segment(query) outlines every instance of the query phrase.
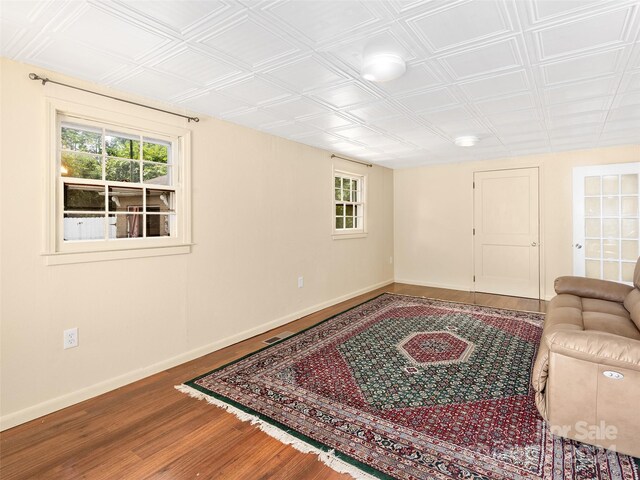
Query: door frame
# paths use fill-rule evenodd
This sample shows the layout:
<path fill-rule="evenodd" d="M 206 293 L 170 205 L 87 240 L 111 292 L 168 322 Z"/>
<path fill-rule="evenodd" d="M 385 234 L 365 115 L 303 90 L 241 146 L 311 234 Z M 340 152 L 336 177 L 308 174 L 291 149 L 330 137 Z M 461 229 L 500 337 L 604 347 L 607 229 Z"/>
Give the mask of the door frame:
<path fill-rule="evenodd" d="M 470 234 L 471 254 L 471 260 L 472 264 L 470 280 L 471 292 L 476 293 L 475 270 L 476 261 L 475 240 L 474 230 L 476 227 L 476 222 L 475 185 L 476 173 L 481 173 L 522 170 L 536 168 L 538 171 L 538 246 L 539 251 L 538 260 L 538 269 L 539 273 L 538 284 L 538 300 L 548 300 L 544 281 L 545 275 L 545 240 L 544 223 L 543 219 L 544 215 L 544 198 L 542 194 L 544 183 L 543 166 L 540 162 L 536 164 L 529 164 L 512 168 L 493 168 L 478 170 L 473 170 L 471 173 L 472 181 L 470 182 L 472 187 L 471 194 L 472 199 L 471 206 L 472 209 Z"/>

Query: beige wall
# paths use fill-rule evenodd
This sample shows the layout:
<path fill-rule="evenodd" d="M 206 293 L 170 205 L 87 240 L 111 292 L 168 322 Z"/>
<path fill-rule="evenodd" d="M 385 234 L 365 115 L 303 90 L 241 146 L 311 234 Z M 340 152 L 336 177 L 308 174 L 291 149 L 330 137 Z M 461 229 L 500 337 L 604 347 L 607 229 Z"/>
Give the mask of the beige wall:
<path fill-rule="evenodd" d="M 536 166 L 540 167 L 541 237 L 541 261 L 542 295 L 549 299 L 553 294 L 553 281 L 557 276 L 572 274 L 572 168 L 576 166 L 640 161 L 640 145 L 550 154 L 498 160 L 451 164 L 394 171 L 395 281 L 471 291 L 473 287 L 472 237 L 473 219 L 473 172 L 478 171 Z"/>
<path fill-rule="evenodd" d="M 1 65 L 0 275 L 1 353 L 0 411 L 3 428 L 31 419 L 222 347 L 343 299 L 392 281 L 393 230 L 393 171 L 382 167 L 367 168 L 341 162 L 343 170 L 368 173 L 368 237 L 334 241 L 331 236 L 332 162 L 327 152 L 204 116 L 198 124 L 188 124 L 192 132 L 193 249 L 192 254 L 67 265 L 46 266 L 40 254 L 44 217 L 43 176 L 46 147 L 45 95 L 131 114 L 172 125 L 186 126 L 187 121 L 49 84 L 45 87 L 27 78 L 29 71 L 48 74 L 42 70 L 3 59 Z M 79 326 L 79 348 L 62 350 L 62 330 Z M 55 79 L 90 88 L 98 87 L 48 72 Z M 297 289 L 297 276 L 304 275 L 304 288 Z"/>

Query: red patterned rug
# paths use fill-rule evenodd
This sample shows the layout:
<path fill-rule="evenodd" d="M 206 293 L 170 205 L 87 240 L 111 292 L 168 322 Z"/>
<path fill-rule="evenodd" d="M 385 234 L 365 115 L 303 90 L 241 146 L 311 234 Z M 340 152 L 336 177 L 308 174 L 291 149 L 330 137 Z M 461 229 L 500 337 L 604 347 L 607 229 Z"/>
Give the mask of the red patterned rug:
<path fill-rule="evenodd" d="M 303 451 L 314 452 L 335 470 L 351 473 L 355 478 L 438 479 L 638 479 L 638 471 L 631 457 L 550 435 L 535 407 L 529 378 L 545 316 L 541 314 L 512 311 L 391 294 L 384 294 L 282 341 L 177 387 L 182 391 L 222 407 Z"/>

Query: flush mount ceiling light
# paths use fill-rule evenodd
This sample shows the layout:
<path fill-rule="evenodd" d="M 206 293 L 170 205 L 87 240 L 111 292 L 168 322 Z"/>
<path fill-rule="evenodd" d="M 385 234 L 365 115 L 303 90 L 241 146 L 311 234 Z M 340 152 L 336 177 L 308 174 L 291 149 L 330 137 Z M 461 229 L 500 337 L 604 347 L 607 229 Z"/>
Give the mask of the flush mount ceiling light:
<path fill-rule="evenodd" d="M 471 136 L 462 136 L 455 138 L 454 142 L 457 146 L 464 147 L 470 147 L 474 146 L 478 143 L 479 139 L 477 136 L 469 135 Z"/>
<path fill-rule="evenodd" d="M 381 82 L 387 82 L 398 78 L 406 72 L 406 64 L 403 58 L 399 54 L 388 52 L 366 52 L 363 58 L 362 77 L 368 81 Z"/>

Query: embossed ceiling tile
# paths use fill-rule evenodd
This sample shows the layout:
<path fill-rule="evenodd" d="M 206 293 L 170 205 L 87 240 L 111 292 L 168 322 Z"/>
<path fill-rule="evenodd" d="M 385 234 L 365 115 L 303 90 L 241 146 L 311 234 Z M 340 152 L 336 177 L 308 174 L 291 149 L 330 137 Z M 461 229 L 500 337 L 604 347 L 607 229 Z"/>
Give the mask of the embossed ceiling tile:
<path fill-rule="evenodd" d="M 332 148 L 336 144 L 344 144 L 346 139 L 324 132 L 318 132 L 310 134 L 303 136 L 298 140 L 304 143 L 312 145 L 321 145 L 327 148 Z"/>
<path fill-rule="evenodd" d="M 574 57 L 570 59 L 546 64 L 541 66 L 544 77 L 545 84 L 548 86 L 587 79 L 615 73 L 618 67 L 622 51 L 621 49 L 617 49 L 579 57 Z"/>
<path fill-rule="evenodd" d="M 214 116 L 222 116 L 227 113 L 248 108 L 249 104 L 225 96 L 214 91 L 209 91 L 202 94 L 194 96 L 179 102 L 179 104 L 196 112 L 202 112 Z"/>
<path fill-rule="evenodd" d="M 407 93 L 413 91 L 427 89 L 442 84 L 442 82 L 427 64 L 422 63 L 420 64 L 408 65 L 406 73 L 398 79 L 388 82 L 380 83 L 377 87 L 393 95 Z"/>
<path fill-rule="evenodd" d="M 386 146 L 396 145 L 398 141 L 394 139 L 380 134 L 377 134 L 372 136 L 359 138 L 357 140 L 365 145 L 370 146 L 376 148 L 382 148 Z"/>
<path fill-rule="evenodd" d="M 380 147 L 383 152 L 389 154 L 396 155 L 411 154 L 415 151 L 416 147 L 406 143 L 396 142 Z"/>
<path fill-rule="evenodd" d="M 536 132 L 544 134 L 547 130 L 542 122 L 526 122 L 522 123 L 517 123 L 501 125 L 499 128 L 496 127 L 497 132 L 496 132 L 499 137 L 512 135 L 517 134 L 525 134 L 529 133 Z"/>
<path fill-rule="evenodd" d="M 635 9 L 628 8 L 611 11 L 574 21 L 563 23 L 535 32 L 538 38 L 538 43 L 540 47 L 539 58 L 544 61 L 558 56 L 583 52 L 596 48 L 615 46 L 626 41 L 629 34 L 629 22 Z"/>
<path fill-rule="evenodd" d="M 413 29 L 431 48 L 435 52 L 465 44 L 474 41 L 488 39 L 497 35 L 511 32 L 510 20 L 502 2 L 490 0 L 485 1 L 465 2 L 424 14 L 407 20 L 407 22 Z"/>
<path fill-rule="evenodd" d="M 185 48 L 180 50 L 169 56 L 162 56 L 158 63 L 152 64 L 155 69 L 168 73 L 175 73 L 186 78 L 204 85 L 215 83 L 230 76 L 244 73 L 239 69 L 232 65 L 192 49 Z"/>
<path fill-rule="evenodd" d="M 400 102 L 413 112 L 422 112 L 432 110 L 443 109 L 447 107 L 453 106 L 459 103 L 457 99 L 453 96 L 447 88 L 441 88 L 427 92 L 423 92 L 400 98 L 397 99 Z"/>
<path fill-rule="evenodd" d="M 626 84 L 626 91 L 640 91 L 640 71 L 638 71 L 628 76 L 628 78 Z"/>
<path fill-rule="evenodd" d="M 605 118 L 605 112 L 585 112 L 575 115 L 570 115 L 553 117 L 548 120 L 548 125 L 553 129 L 559 129 L 576 125 L 591 124 L 602 124 Z"/>
<path fill-rule="evenodd" d="M 616 106 L 619 107 L 630 105 L 635 105 L 640 104 L 640 92 L 633 93 L 628 93 L 620 95 L 616 100 Z"/>
<path fill-rule="evenodd" d="M 151 97 L 160 99 L 180 96 L 195 90 L 197 86 L 181 79 L 165 75 L 149 69 L 144 69 L 133 75 L 125 78 L 117 82 L 116 86 L 134 92 Z"/>
<path fill-rule="evenodd" d="M 5 56 L 9 55 L 11 43 L 18 40 L 19 35 L 25 31 L 21 28 L 5 20 L 0 18 L 0 55 Z"/>
<path fill-rule="evenodd" d="M 345 112 L 356 117 L 365 122 L 368 123 L 381 118 L 395 116 L 399 114 L 398 109 L 386 101 L 381 101 L 356 108 L 344 110 Z"/>
<path fill-rule="evenodd" d="M 299 120 L 303 123 L 309 124 L 315 127 L 322 129 L 329 129 L 343 127 L 352 125 L 352 122 L 338 114 L 333 113 L 325 114 L 303 119 Z"/>
<path fill-rule="evenodd" d="M 291 95 L 291 94 L 257 77 L 250 77 L 249 79 L 245 79 L 221 88 L 218 90 L 224 94 L 230 96 L 251 104 L 258 104 L 285 98 Z"/>
<path fill-rule="evenodd" d="M 221 1 L 209 0 L 205 1 L 183 0 L 177 2 L 149 0 L 122 0 L 122 4 L 127 6 L 153 19 L 178 32 L 183 32 L 196 23 L 198 23 L 207 17 L 217 15 L 225 11 L 230 9 L 230 5 Z"/>
<path fill-rule="evenodd" d="M 574 137 L 568 137 L 562 138 L 552 139 L 550 143 L 554 151 L 560 151 L 573 150 L 581 148 L 593 148 L 597 143 L 597 137 L 589 135 Z"/>
<path fill-rule="evenodd" d="M 313 57 L 308 57 L 299 59 L 265 72 L 265 75 L 272 77 L 287 85 L 293 90 L 299 93 L 303 93 L 310 90 L 320 88 L 333 83 L 343 82 L 348 78 L 344 75 L 340 75 L 325 66 L 317 59 Z"/>
<path fill-rule="evenodd" d="M 452 142 L 449 140 L 444 138 L 425 128 L 420 128 L 415 130 L 409 131 L 399 135 L 397 135 L 408 142 L 409 142 L 428 149 L 433 149 L 451 146 Z"/>
<path fill-rule="evenodd" d="M 348 84 L 340 86 L 316 91 L 311 95 L 337 108 L 341 108 L 372 101 L 378 99 L 373 95 L 359 86 L 354 84 Z"/>
<path fill-rule="evenodd" d="M 472 48 L 461 52 L 440 57 L 440 62 L 445 65 L 456 79 L 460 80 L 483 74 L 498 73 L 505 70 L 513 68 L 522 67 L 522 62 L 516 41 L 513 39 L 507 39 L 478 47 Z"/>
<path fill-rule="evenodd" d="M 605 78 L 600 78 L 587 81 L 554 87 L 546 89 L 544 95 L 548 104 L 553 104 L 569 102 L 594 97 L 600 97 L 615 94 L 616 82 L 614 77 L 607 77 Z"/>
<path fill-rule="evenodd" d="M 244 17 L 229 25 L 224 25 L 228 28 L 221 31 L 216 29 L 214 34 L 200 39 L 201 43 L 253 67 L 264 64 L 274 59 L 299 52 L 298 48 L 280 35 L 258 23 L 252 18 Z"/>
<path fill-rule="evenodd" d="M 549 136 L 552 143 L 557 140 L 580 136 L 595 136 L 599 135 L 602 127 L 598 122 L 593 124 L 579 125 L 573 125 L 555 129 L 550 131 L 550 135 Z"/>
<path fill-rule="evenodd" d="M 457 107 L 430 112 L 420 114 L 420 117 L 432 124 L 436 124 L 471 118 L 472 114 L 463 106 L 455 106 Z"/>
<path fill-rule="evenodd" d="M 373 120 L 368 124 L 374 127 L 393 134 L 414 130 L 423 126 L 418 119 L 403 115 L 398 115 L 400 116 Z"/>
<path fill-rule="evenodd" d="M 608 120 L 613 121 L 617 121 L 629 119 L 640 119 L 640 104 L 634 104 L 625 106 L 612 109 L 609 113 Z M 639 140 L 640 138 L 640 132 L 639 134 Z"/>
<path fill-rule="evenodd" d="M 640 118 L 630 122 L 628 120 L 618 121 L 607 121 L 602 132 L 611 135 L 619 132 L 634 131 L 637 138 L 638 132 L 638 128 L 640 128 Z"/>
<path fill-rule="evenodd" d="M 356 154 L 356 152 L 360 153 L 361 152 L 365 152 L 366 150 L 364 146 L 349 142 L 342 141 L 344 142 L 337 142 L 332 144 L 332 148 L 336 151 L 342 153 L 348 153 L 352 155 Z"/>
<path fill-rule="evenodd" d="M 380 161 L 384 159 L 390 159 L 389 155 L 375 149 L 366 149 L 358 156 L 366 160 L 374 162 Z"/>
<path fill-rule="evenodd" d="M 317 133 L 317 129 L 312 128 L 312 127 L 294 122 L 290 122 L 284 123 L 280 122 L 277 124 L 263 126 L 263 130 L 278 136 L 286 138 L 295 138 L 303 136 L 307 136 L 312 134 Z"/>
<path fill-rule="evenodd" d="M 283 119 L 291 119 L 308 116 L 319 114 L 327 111 L 326 108 L 311 100 L 302 97 L 268 105 L 263 107 L 264 110 L 277 117 Z"/>
<path fill-rule="evenodd" d="M 71 41 L 85 44 L 97 50 L 130 60 L 136 60 L 161 46 L 169 43 L 169 38 L 150 32 L 138 25 L 132 24 L 120 18 L 105 12 L 89 4 L 72 22 L 62 29 L 61 34 Z M 96 30 L 96 26 L 103 26 L 108 28 L 108 34 Z"/>
<path fill-rule="evenodd" d="M 247 126 L 257 127 L 278 122 L 278 118 L 263 111 L 257 108 L 252 108 L 245 111 L 231 114 L 225 116 L 225 120 Z"/>
<path fill-rule="evenodd" d="M 361 138 L 374 136 L 377 132 L 368 128 L 360 126 L 355 127 L 344 128 L 332 130 L 332 133 L 349 139 L 357 139 Z"/>
<path fill-rule="evenodd" d="M 366 6 L 366 2 L 361 3 L 353 1 L 348 2 L 331 0 L 312 2 L 304 2 L 290 1 L 276 3 L 267 10 L 276 16 L 310 40 L 316 43 L 342 36 L 359 28 L 376 23 L 378 19 Z"/>
<path fill-rule="evenodd" d="M 553 150 L 549 147 L 532 147 L 534 148 L 515 149 L 511 150 L 514 156 L 523 156 L 536 155 L 545 154 L 550 152 Z"/>
<path fill-rule="evenodd" d="M 18 25 L 26 26 L 31 23 L 35 22 L 43 17 L 49 16 L 52 5 L 50 0 L 4 0 L 1 2 L 0 15 L 4 20 L 13 22 Z"/>
<path fill-rule="evenodd" d="M 547 0 L 534 0 L 532 3 L 534 18 L 537 21 L 550 18 L 555 17 L 585 9 L 586 9 L 595 4 L 599 4 L 603 3 L 602 0 L 555 0 L 551 1 Z"/>
<path fill-rule="evenodd" d="M 472 119 L 461 119 L 456 121 L 440 123 L 436 127 L 451 138 L 466 135 L 474 135 L 481 136 L 491 133 L 488 128 L 477 121 Z"/>
<path fill-rule="evenodd" d="M 599 97 L 586 100 L 570 102 L 568 103 L 554 105 L 547 108 L 547 111 L 550 116 L 562 116 L 597 111 L 604 111 L 614 97 L 608 96 L 606 97 Z"/>
<path fill-rule="evenodd" d="M 110 55 L 101 53 L 82 44 L 62 38 L 48 40 L 44 47 L 28 58 L 28 62 L 44 67 L 64 73 L 88 79 L 96 78 L 101 78 L 117 69 L 123 65 L 123 61 Z M 99 57 L 100 61 L 94 61 Z"/>
<path fill-rule="evenodd" d="M 527 143 L 533 144 L 534 143 L 538 144 L 541 143 L 545 144 L 548 143 L 548 137 L 545 132 L 541 131 L 535 131 L 531 132 L 511 134 L 504 134 L 498 135 L 501 141 L 508 145 L 517 145 Z"/>
<path fill-rule="evenodd" d="M 474 102 L 473 105 L 484 114 L 487 115 L 534 107 L 535 103 L 532 94 L 527 92 L 515 95 L 487 100 L 480 102 Z"/>
<path fill-rule="evenodd" d="M 597 141 L 596 145 L 601 147 L 610 146 L 629 145 L 633 145 L 637 144 L 637 135 L 630 133 L 626 135 L 621 134 L 616 136 L 602 135 Z"/>
<path fill-rule="evenodd" d="M 528 91 L 529 85 L 526 73 L 524 70 L 517 71 L 493 76 L 459 84 L 460 87 L 472 101 L 498 96 L 505 96 L 511 94 Z"/>
<path fill-rule="evenodd" d="M 537 122 L 540 120 L 540 116 L 535 109 L 525 109 L 493 115 L 487 117 L 488 121 L 494 126 L 498 128 L 504 125 L 533 121 Z"/>

